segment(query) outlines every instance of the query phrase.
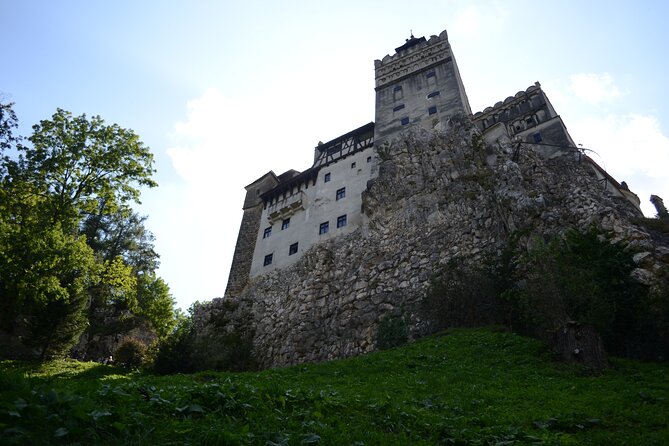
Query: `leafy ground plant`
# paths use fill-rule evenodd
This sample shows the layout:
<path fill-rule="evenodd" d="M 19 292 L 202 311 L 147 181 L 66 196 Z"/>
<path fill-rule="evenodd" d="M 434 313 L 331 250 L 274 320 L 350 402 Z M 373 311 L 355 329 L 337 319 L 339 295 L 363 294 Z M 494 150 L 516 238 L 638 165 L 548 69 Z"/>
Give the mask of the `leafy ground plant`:
<path fill-rule="evenodd" d="M 321 444 L 326 445 L 441 444 L 669 444 L 666 416 L 669 411 L 668 365 L 613 359 L 614 368 L 594 377 L 581 368 L 554 363 L 540 342 L 502 331 L 465 329 L 444 332 L 403 347 L 346 360 L 249 373 L 205 372 L 189 375 L 151 376 L 90 363 L 53 362 L 40 365 L 6 361 L 0 363 L 0 444 L 219 444 L 282 445 Z"/>

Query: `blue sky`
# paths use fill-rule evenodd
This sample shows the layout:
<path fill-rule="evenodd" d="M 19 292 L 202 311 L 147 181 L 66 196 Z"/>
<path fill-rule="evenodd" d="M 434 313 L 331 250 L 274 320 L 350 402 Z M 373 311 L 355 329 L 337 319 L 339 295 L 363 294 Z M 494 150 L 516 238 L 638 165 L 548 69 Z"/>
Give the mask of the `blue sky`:
<path fill-rule="evenodd" d="M 162 262 L 160 272 L 181 307 L 223 295 L 240 220 L 245 185 L 268 171 L 302 170 L 310 166 L 314 146 L 374 120 L 374 62 L 404 42 L 411 29 L 416 36 L 438 34 L 446 28 L 473 111 L 478 111 L 540 81 L 575 141 L 596 152 L 592 157 L 640 196 L 645 214 L 655 214 L 647 199 L 652 192 L 669 200 L 669 57 L 668 3 L 661 1 L 419 1 L 212 1 L 70 1 L 0 0 L 0 20 L 4 30 L 0 93 L 4 101 L 14 101 L 24 135 L 29 133 L 31 124 L 50 117 L 59 106 L 76 114 L 101 115 L 105 120 L 135 130 L 155 154 L 159 188 L 144 192 L 139 212 L 149 216 L 147 225 L 154 234 Z"/>

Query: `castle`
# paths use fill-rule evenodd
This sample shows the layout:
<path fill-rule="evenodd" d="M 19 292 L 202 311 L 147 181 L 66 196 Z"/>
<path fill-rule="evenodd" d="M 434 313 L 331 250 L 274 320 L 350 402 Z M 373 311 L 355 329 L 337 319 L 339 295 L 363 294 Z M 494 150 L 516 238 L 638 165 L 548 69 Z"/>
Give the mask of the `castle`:
<path fill-rule="evenodd" d="M 251 279 L 294 264 L 313 246 L 352 232 L 364 226 L 368 217 L 363 210 L 363 195 L 370 181 L 378 175 L 379 150 L 390 143 L 405 130 L 420 127 L 428 130 L 449 131 L 445 126 L 447 118 L 459 114 L 469 116 L 487 144 L 508 143 L 530 145 L 546 159 L 571 151 L 586 162 L 602 186 L 613 196 L 625 198 L 638 210 L 640 201 L 624 184 L 620 184 L 593 161 L 577 149 L 564 124 L 538 82 L 528 88 L 473 115 L 446 31 L 436 36 L 417 38 L 413 35 L 390 56 L 374 61 L 376 99 L 375 120 L 315 148 L 313 166 L 302 172 L 291 170 L 278 175 L 271 171 L 247 185 L 242 219 L 225 295 L 234 296 L 241 292 Z"/>

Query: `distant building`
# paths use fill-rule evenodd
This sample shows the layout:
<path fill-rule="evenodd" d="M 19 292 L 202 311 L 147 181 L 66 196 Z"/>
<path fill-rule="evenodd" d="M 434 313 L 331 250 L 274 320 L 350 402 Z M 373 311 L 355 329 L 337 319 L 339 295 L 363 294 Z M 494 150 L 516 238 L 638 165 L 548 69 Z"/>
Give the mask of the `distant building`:
<path fill-rule="evenodd" d="M 312 245 L 352 232 L 363 223 L 362 193 L 377 172 L 377 148 L 390 141 L 403 131 L 417 125 L 429 129 L 438 129 L 448 116 L 458 113 L 469 115 L 488 143 L 493 143 L 501 138 L 532 145 L 547 158 L 570 149 L 591 163 L 594 172 L 611 193 L 626 198 L 639 208 L 638 198 L 577 149 L 564 124 L 538 83 L 472 116 L 466 93 L 445 30 L 438 36 L 416 38 L 412 36 L 391 55 L 375 61 L 376 120 L 315 148 L 313 166 L 302 172 L 291 170 L 277 176 L 272 170 L 245 187 L 247 193 L 243 208 L 244 212 L 225 295 L 234 295 L 245 287 L 249 279 L 294 264 Z"/>

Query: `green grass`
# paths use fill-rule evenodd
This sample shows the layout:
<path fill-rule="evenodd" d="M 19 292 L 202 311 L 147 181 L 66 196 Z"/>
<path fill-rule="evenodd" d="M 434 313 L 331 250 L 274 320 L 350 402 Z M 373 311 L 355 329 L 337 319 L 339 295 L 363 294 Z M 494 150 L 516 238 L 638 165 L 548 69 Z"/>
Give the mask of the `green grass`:
<path fill-rule="evenodd" d="M 598 376 L 591 376 L 583 369 L 554 362 L 538 341 L 492 330 L 454 330 L 399 348 L 351 359 L 250 373 L 224 373 L 208 372 L 191 375 L 154 376 L 137 373 L 125 374 L 120 369 L 96 364 L 65 361 L 39 365 L 6 361 L 0 363 L 0 444 L 224 444 L 295 445 L 306 444 L 383 445 L 483 444 L 488 445 L 529 444 L 669 444 L 669 366 L 613 359 L 614 368 Z"/>

